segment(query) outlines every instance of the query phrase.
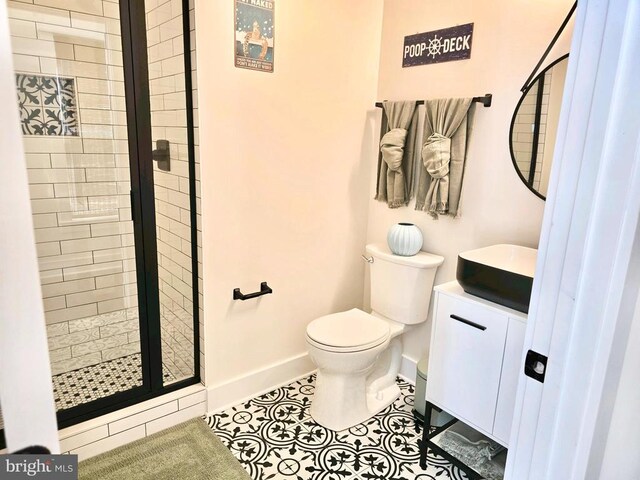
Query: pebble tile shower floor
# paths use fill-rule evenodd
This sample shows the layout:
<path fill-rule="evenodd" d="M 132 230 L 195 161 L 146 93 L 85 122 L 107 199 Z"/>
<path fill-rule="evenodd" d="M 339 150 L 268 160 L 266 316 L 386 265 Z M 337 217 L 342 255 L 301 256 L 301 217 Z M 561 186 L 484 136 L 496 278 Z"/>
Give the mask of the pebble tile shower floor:
<path fill-rule="evenodd" d="M 315 423 L 308 412 L 314 391 L 315 374 L 207 418 L 207 423 L 241 463 L 254 480 L 284 479 L 299 480 L 468 480 L 464 473 L 444 459 L 429 452 L 428 469 L 423 471 L 419 466 L 418 441 L 421 435 L 421 426 L 417 424 L 411 412 L 413 405 L 413 386 L 398 378 L 401 396 L 385 410 L 363 423 L 341 432 L 334 432 Z"/>

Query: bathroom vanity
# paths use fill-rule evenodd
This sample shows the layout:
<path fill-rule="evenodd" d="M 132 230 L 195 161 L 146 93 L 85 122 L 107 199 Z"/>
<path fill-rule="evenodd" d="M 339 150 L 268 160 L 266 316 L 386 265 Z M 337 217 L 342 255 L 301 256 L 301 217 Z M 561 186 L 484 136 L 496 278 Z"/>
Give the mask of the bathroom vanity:
<path fill-rule="evenodd" d="M 437 407 L 507 448 L 513 415 L 518 378 L 521 366 L 527 315 L 521 312 L 466 293 L 456 280 L 448 283 L 435 287 L 434 309 L 429 358 L 426 393 L 427 407 Z M 438 433 L 428 435 L 433 438 Z"/>

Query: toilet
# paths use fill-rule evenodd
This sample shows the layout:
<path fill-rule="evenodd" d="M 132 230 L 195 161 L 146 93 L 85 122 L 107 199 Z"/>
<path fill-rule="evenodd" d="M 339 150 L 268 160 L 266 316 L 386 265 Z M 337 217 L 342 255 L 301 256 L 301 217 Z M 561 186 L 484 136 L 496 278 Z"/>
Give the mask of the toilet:
<path fill-rule="evenodd" d="M 310 412 L 313 419 L 322 426 L 337 431 L 344 430 L 362 422 L 378 413 L 398 398 L 400 391 L 395 381 L 400 369 L 402 354 L 401 335 L 413 325 L 426 322 L 436 270 L 444 261 L 443 257 L 423 252 L 410 257 L 393 255 L 385 244 L 370 244 L 365 247 L 370 256 L 371 314 L 355 308 L 350 310 L 320 317 L 314 320 L 306 328 L 306 338 L 309 354 L 317 369 L 316 385 Z"/>

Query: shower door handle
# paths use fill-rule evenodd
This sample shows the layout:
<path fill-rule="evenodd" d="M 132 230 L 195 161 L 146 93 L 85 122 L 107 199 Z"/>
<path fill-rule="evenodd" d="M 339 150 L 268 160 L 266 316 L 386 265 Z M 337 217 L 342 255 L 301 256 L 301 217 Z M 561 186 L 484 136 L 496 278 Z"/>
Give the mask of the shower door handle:
<path fill-rule="evenodd" d="M 167 140 L 157 140 L 156 143 L 157 148 L 152 151 L 152 156 L 153 160 L 157 162 L 158 168 L 163 171 L 170 171 L 170 142 Z"/>
<path fill-rule="evenodd" d="M 135 222 L 135 215 L 134 217 L 135 211 L 135 204 L 134 191 L 132 190 L 130 190 L 130 200 L 131 216 L 131 220 L 134 224 Z"/>

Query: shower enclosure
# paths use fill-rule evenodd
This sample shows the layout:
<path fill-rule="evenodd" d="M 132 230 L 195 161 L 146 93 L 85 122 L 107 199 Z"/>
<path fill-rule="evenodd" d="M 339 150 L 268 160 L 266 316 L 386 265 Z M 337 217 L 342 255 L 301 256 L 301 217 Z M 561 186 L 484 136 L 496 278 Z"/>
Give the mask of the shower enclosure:
<path fill-rule="evenodd" d="M 42 288 L 59 425 L 64 427 L 200 381 L 196 154 L 194 136 L 190 10 L 188 0 L 52 0 L 31 2 L 4 0 L 8 4 L 16 84 L 16 96 L 20 111 Z"/>

